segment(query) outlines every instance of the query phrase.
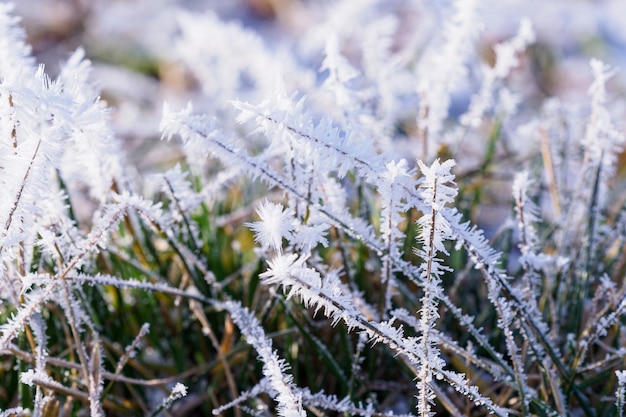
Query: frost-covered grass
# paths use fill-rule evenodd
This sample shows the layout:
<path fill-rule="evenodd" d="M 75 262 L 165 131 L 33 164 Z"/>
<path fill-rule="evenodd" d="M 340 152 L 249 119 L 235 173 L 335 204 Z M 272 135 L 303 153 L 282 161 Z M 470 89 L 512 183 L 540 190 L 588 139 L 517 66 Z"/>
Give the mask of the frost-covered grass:
<path fill-rule="evenodd" d="M 548 78 L 566 75 L 575 58 L 558 56 L 563 45 L 536 28 L 534 18 L 506 17 L 512 32 L 489 31 L 488 5 L 475 0 L 450 2 L 348 0 L 328 2 L 256 3 L 256 10 L 214 5 L 216 11 L 193 12 L 162 3 L 162 14 L 145 21 L 146 35 L 137 34 L 138 6 L 101 2 L 84 7 L 84 47 L 69 55 L 53 78 L 36 61 L 11 4 L 0 3 L 0 416 L 279 415 L 283 416 L 328 415 L 463 415 L 622 416 L 626 386 L 626 221 L 623 158 L 623 105 L 611 91 L 620 89 L 620 73 L 597 58 L 585 58 L 585 87 L 550 84 Z M 113 58 L 104 39 L 126 33 L 137 50 L 133 60 Z M 545 53 L 557 61 L 546 65 Z"/>

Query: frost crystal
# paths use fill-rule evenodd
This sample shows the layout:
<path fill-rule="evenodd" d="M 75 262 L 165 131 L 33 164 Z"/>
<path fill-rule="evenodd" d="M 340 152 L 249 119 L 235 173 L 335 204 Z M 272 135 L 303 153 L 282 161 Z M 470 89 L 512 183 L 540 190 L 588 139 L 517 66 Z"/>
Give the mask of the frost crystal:
<path fill-rule="evenodd" d="M 255 234 L 255 240 L 266 250 L 270 248 L 277 252 L 282 252 L 282 243 L 284 238 L 290 240 L 292 237 L 292 232 L 294 228 L 293 223 L 293 213 L 288 209 L 285 210 L 282 205 L 265 201 L 256 211 L 261 221 L 245 224 L 250 227 Z"/>

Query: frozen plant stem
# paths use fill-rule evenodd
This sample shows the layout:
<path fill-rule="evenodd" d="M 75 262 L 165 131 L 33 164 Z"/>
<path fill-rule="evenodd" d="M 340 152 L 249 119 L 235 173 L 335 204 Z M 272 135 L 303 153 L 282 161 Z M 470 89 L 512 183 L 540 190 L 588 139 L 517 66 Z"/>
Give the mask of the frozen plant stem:
<path fill-rule="evenodd" d="M 5 223 L 5 233 L 8 233 L 12 223 L 14 215 L 19 205 L 22 195 L 27 184 L 29 179 L 29 176 L 35 160 L 37 157 L 41 144 L 41 140 L 39 140 L 36 146 L 25 173 L 18 191 L 13 205 L 8 215 L 8 217 Z"/>
<path fill-rule="evenodd" d="M 557 179 L 552 154 L 550 148 L 550 139 L 545 128 L 541 128 L 539 131 L 539 135 L 541 143 L 540 149 L 545 170 L 552 203 L 555 218 L 560 218 L 562 211 L 561 207 L 560 194 L 557 185 Z"/>
<path fill-rule="evenodd" d="M 65 306 L 65 311 L 74 341 L 75 349 L 78 355 L 82 369 L 84 382 L 87 387 L 89 394 L 89 399 L 92 410 L 92 416 L 102 415 L 101 406 L 100 404 L 93 404 L 94 399 L 98 398 L 97 391 L 97 384 L 99 384 L 99 378 L 95 381 L 92 374 L 89 370 L 89 363 L 85 349 L 80 337 L 78 329 L 76 325 L 76 319 L 74 315 L 73 306 L 68 288 L 65 280 L 61 279 L 61 287 L 63 294 Z M 91 361 L 98 361 L 101 359 L 92 357 Z M 93 340 L 94 344 L 98 343 L 97 340 Z M 93 414 L 94 409 L 98 414 Z"/>
<path fill-rule="evenodd" d="M 433 259 L 435 255 L 434 243 L 436 227 L 436 211 L 433 205 L 431 209 L 430 232 L 428 238 L 427 266 L 424 275 L 424 295 L 422 300 L 421 319 L 420 321 L 422 334 L 421 341 L 422 348 L 425 359 L 422 363 L 419 373 L 419 383 L 420 387 L 419 394 L 418 408 L 420 416 L 425 417 L 430 414 L 430 398 L 432 390 L 429 385 L 432 379 L 432 373 L 429 367 L 431 354 L 430 349 L 430 338 L 431 327 L 434 323 L 437 311 L 432 311 L 430 307 L 433 302 L 431 291 L 432 269 Z M 437 198 L 437 187 L 435 182 L 433 189 L 433 203 Z"/>

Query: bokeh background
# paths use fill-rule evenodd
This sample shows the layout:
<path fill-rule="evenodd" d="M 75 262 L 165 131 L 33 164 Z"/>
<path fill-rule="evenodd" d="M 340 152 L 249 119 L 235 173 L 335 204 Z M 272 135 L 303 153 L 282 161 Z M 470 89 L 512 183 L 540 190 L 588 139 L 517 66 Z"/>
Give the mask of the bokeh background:
<path fill-rule="evenodd" d="M 21 0 L 16 2 L 16 13 L 21 16 L 35 55 L 52 76 L 58 71 L 59 63 L 65 59 L 78 47 L 84 47 L 95 66 L 94 76 L 102 85 L 103 95 L 115 110 L 114 120 L 120 136 L 125 139 L 128 149 L 140 148 L 144 140 L 159 135 L 157 129 L 163 100 L 187 101 L 194 89 L 193 77 L 178 63 L 179 57 L 175 42 L 180 32 L 179 11 L 203 12 L 212 11 L 224 20 L 236 22 L 258 33 L 269 48 L 292 47 L 312 32 L 322 17 L 320 11 L 334 2 L 325 0 Z M 530 18 L 538 38 L 529 55 L 531 61 L 523 63 L 533 75 L 531 86 L 528 77 L 523 78 L 527 90 L 542 97 L 557 96 L 563 99 L 577 99 L 586 93 L 592 79 L 588 59 L 595 57 L 616 68 L 617 72 L 610 84 L 610 93 L 617 95 L 624 94 L 626 75 L 620 68 L 626 68 L 626 2 L 619 0 L 492 0 L 480 2 L 481 31 L 476 48 L 486 64 L 493 61 L 493 45 L 514 35 L 522 17 Z M 405 0 L 363 1 L 367 3 L 377 3 L 381 13 L 390 13 L 401 19 L 396 35 L 399 42 L 409 42 L 413 36 L 432 37 L 440 30 L 451 8 L 450 1 Z M 470 88 L 460 84 L 451 109 L 461 111 L 466 104 Z M 321 64 L 323 51 L 315 50 L 308 56 L 300 56 L 314 65 Z M 347 30 L 351 22 L 336 22 L 336 29 Z"/>

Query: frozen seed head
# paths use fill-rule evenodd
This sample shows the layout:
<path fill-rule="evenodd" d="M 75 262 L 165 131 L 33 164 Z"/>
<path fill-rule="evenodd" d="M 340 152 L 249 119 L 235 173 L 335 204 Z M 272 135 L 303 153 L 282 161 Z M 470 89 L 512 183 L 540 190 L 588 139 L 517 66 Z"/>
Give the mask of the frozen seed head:
<path fill-rule="evenodd" d="M 186 396 L 187 394 L 187 388 L 184 384 L 180 383 L 177 383 L 173 388 L 170 395 L 171 397 L 175 397 L 175 399 L 178 399 Z"/>

